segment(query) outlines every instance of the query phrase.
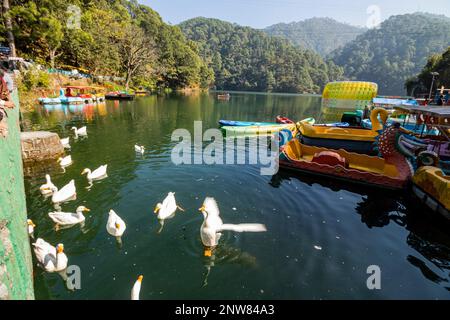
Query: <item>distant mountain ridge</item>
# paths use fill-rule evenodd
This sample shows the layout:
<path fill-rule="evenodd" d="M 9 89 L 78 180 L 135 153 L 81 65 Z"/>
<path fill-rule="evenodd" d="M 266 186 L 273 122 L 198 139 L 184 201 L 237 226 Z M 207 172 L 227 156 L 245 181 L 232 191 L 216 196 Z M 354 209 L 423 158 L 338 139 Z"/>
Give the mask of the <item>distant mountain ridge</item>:
<path fill-rule="evenodd" d="M 197 44 L 201 56 L 210 68 L 214 70 L 216 87 L 225 90 L 263 91 L 274 92 L 309 93 L 320 93 L 327 82 L 342 79 L 342 69 L 335 66 L 333 62 L 324 60 L 321 56 L 310 50 L 297 47 L 285 39 L 270 36 L 263 31 L 219 20 L 199 17 L 183 22 L 179 26 L 186 37 Z"/>
<path fill-rule="evenodd" d="M 443 15 L 438 15 L 423 13 L 401 15 L 393 16 L 383 22 L 379 28 L 369 30 L 330 55 L 333 61 L 344 68 L 345 76 L 352 80 L 371 81 L 378 83 L 381 94 L 405 94 L 405 80 L 419 73 L 426 64 L 430 56 L 441 53 L 450 46 L 450 18 Z"/>
<path fill-rule="evenodd" d="M 304 48 L 310 49 L 325 57 L 333 51 L 356 39 L 360 35 L 364 33 L 367 29 L 354 26 L 344 23 L 342 23 L 330 18 L 313 18 L 302 21 L 287 23 L 281 23 L 273 25 L 262 30 L 272 36 L 277 36 L 285 38 L 292 42 L 295 45 Z"/>

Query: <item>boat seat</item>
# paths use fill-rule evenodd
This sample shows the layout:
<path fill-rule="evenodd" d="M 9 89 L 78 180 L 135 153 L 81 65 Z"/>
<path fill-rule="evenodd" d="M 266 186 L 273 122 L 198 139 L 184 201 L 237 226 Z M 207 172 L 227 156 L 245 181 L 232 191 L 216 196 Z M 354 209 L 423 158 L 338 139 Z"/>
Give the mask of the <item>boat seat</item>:
<path fill-rule="evenodd" d="M 316 153 L 313 158 L 312 162 L 325 165 L 335 166 L 340 165 L 346 168 L 350 167 L 349 166 L 348 161 L 343 157 L 338 154 L 338 153 L 330 151 L 322 151 L 324 152 Z"/>
<path fill-rule="evenodd" d="M 332 128 L 325 130 L 325 133 L 328 134 L 334 134 L 332 133 L 339 134 L 350 134 L 350 131 L 339 127 L 340 128 Z"/>

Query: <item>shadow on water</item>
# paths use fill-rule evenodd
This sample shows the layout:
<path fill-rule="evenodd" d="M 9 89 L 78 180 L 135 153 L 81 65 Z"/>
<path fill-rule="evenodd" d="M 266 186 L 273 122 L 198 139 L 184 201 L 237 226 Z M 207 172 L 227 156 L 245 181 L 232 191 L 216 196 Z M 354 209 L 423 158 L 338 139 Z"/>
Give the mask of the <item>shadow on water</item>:
<path fill-rule="evenodd" d="M 426 279 L 442 286 L 450 292 L 449 280 L 450 276 L 450 235 L 448 231 L 450 227 L 449 221 L 437 214 L 429 212 L 429 209 L 411 195 L 402 193 L 392 196 L 386 195 L 385 191 L 374 188 L 360 186 L 331 180 L 321 177 L 282 171 L 271 178 L 269 184 L 275 188 L 279 188 L 284 182 L 296 179 L 311 186 L 318 184 L 335 192 L 344 190 L 363 196 L 362 201 L 358 203 L 355 209 L 361 218 L 361 222 L 366 225 L 369 229 L 386 227 L 393 223 L 409 232 L 406 239 L 406 244 L 415 250 L 417 254 L 409 254 L 406 259 L 413 266 L 419 270 Z"/>

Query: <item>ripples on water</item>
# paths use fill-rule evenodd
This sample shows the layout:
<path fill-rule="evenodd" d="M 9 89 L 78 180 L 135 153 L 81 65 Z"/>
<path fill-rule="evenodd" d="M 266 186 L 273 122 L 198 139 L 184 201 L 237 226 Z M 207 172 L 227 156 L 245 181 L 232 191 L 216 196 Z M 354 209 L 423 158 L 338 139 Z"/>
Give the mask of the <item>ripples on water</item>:
<path fill-rule="evenodd" d="M 170 141 L 172 131 L 181 127 L 193 131 L 193 121 L 203 120 L 203 129 L 216 128 L 220 119 L 259 121 L 272 121 L 278 114 L 300 119 L 320 115 L 320 98 L 290 95 L 234 94 L 230 102 L 218 102 L 210 95 L 151 97 L 139 99 L 134 102 L 109 103 L 98 106 L 86 106 L 38 108 L 34 113 L 26 115 L 26 127 L 51 130 L 67 138 L 72 126 L 88 125 L 89 138 L 71 142 L 74 164 L 63 174 L 61 168 L 49 166 L 26 168 L 26 186 L 29 215 L 37 225 L 36 235 L 52 243 L 64 243 L 71 264 L 80 266 L 82 271 L 82 290 L 69 292 L 58 275 L 44 273 L 35 267 L 36 298 L 69 299 L 128 299 L 132 285 L 139 273 L 145 276 L 141 294 L 141 299 L 306 299 L 449 298 L 450 260 L 448 225 L 438 217 L 431 215 L 411 197 L 345 185 L 326 179 L 281 172 L 274 177 L 260 176 L 260 167 L 252 165 L 176 166 L 171 163 L 170 156 L 174 143 Z M 206 196 L 217 198 L 224 223 L 265 223 L 269 232 L 261 234 L 237 234 L 226 232 L 213 257 L 204 258 L 199 231 L 203 216 L 197 211 Z M 47 171 L 51 174 L 55 185 L 62 186 L 75 178 L 78 191 L 78 199 L 63 205 L 63 211 L 73 211 L 82 204 L 92 209 L 86 216 L 86 225 L 55 232 L 47 213 L 54 209 L 51 203 L 40 195 L 39 188 Z M 178 204 L 187 210 L 166 221 L 161 235 L 157 233 L 160 226 L 153 212 L 154 205 L 164 199 L 169 191 L 175 192 Z M 128 223 L 121 248 L 106 232 L 107 213 L 112 208 Z M 86 177 L 80 174 L 85 167 L 94 169 L 106 162 L 109 166 L 107 179 L 96 183 L 88 191 Z M 368 265 L 380 265 L 382 272 L 382 291 L 369 291 L 366 286 Z M 134 152 L 135 143 L 146 146 L 146 154 L 138 157 Z"/>

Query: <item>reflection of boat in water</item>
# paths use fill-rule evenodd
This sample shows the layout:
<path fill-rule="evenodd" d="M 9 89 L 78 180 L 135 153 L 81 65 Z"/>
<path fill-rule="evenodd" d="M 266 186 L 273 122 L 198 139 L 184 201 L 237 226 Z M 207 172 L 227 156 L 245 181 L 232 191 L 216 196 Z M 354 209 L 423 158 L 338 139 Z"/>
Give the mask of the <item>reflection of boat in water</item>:
<path fill-rule="evenodd" d="M 348 152 L 342 149 L 338 150 L 309 146 L 302 144 L 296 137 L 281 148 L 280 157 L 280 168 L 326 176 L 341 180 L 357 183 L 392 189 L 404 189 L 407 185 L 412 175 L 412 169 L 410 164 L 407 160 L 396 148 L 397 141 L 400 135 L 400 127 L 397 125 L 383 131 L 379 138 L 378 145 L 383 158 Z"/>
<path fill-rule="evenodd" d="M 443 220 L 444 223 L 437 223 L 433 216 L 424 214 L 425 207 L 417 203 L 416 199 L 408 196 L 402 197 L 387 194 L 381 190 L 370 188 L 366 188 L 356 185 L 339 183 L 324 177 L 317 177 L 309 175 L 294 175 L 288 171 L 281 171 L 271 179 L 270 185 L 276 188 L 289 187 L 297 180 L 310 186 L 317 185 L 329 189 L 329 192 L 340 192 L 351 193 L 362 197 L 356 205 L 355 210 L 360 217 L 361 223 L 367 226 L 368 235 L 372 234 L 374 229 L 383 229 L 389 234 L 396 235 L 406 233 L 406 238 L 402 235 L 399 239 L 405 239 L 406 245 L 410 248 L 406 257 L 407 264 L 411 268 L 420 272 L 426 280 L 441 286 L 445 290 L 450 290 L 450 235 L 448 231 L 449 224 Z"/>

